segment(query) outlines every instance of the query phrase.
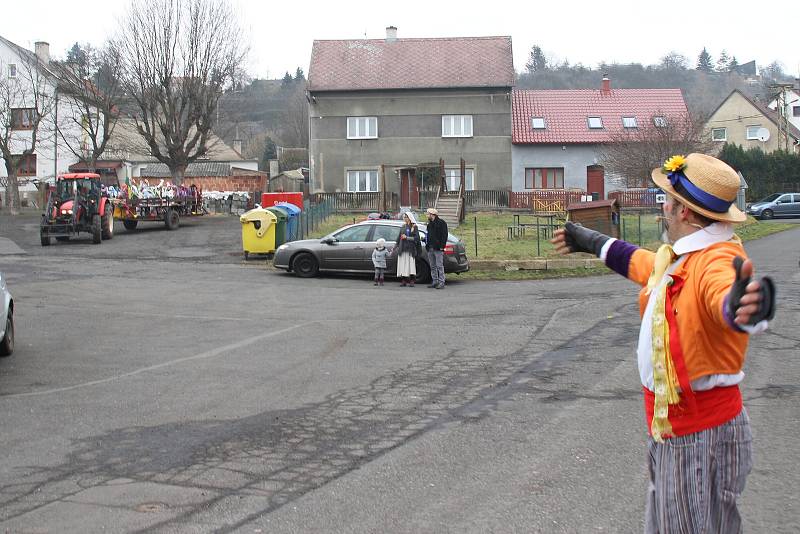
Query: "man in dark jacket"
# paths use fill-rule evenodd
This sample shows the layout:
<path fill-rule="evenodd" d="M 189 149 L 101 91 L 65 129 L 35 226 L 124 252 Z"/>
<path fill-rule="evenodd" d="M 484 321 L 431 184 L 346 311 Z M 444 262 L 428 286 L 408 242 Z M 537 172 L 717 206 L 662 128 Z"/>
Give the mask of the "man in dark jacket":
<path fill-rule="evenodd" d="M 438 217 L 438 211 L 434 208 L 428 208 L 426 212 L 429 221 L 427 227 L 426 247 L 431 273 L 432 281 L 428 288 L 443 289 L 445 285 L 445 276 L 443 262 L 444 249 L 446 245 L 448 236 L 448 230 L 447 223 Z"/>

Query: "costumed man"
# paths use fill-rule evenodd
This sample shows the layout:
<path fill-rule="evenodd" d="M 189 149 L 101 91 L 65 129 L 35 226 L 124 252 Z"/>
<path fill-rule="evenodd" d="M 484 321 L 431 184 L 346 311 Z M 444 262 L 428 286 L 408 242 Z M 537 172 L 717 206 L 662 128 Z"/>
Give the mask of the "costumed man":
<path fill-rule="evenodd" d="M 740 184 L 739 175 L 723 161 L 701 154 L 671 157 L 663 167 L 652 171 L 652 179 L 668 195 L 662 211 L 667 243 L 655 253 L 569 222 L 554 233 L 553 243 L 560 253 L 589 252 L 601 257 L 608 267 L 642 286 L 639 298 L 641 321 L 637 354 L 649 435 L 648 446 L 649 483 L 645 519 L 647 533 L 734 533 L 743 531 L 736 503 L 752 466 L 750 425 L 739 388 L 749 334 L 763 331 L 774 314 L 775 292 L 771 279 L 752 280 L 754 269 L 731 225 L 747 218 L 734 204 Z"/>

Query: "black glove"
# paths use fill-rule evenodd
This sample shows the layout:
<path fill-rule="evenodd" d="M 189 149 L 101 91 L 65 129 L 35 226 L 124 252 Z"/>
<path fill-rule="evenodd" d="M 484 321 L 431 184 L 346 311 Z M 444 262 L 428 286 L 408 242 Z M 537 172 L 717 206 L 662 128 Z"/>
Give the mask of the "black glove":
<path fill-rule="evenodd" d="M 572 252 L 586 252 L 596 254 L 599 258 L 603 246 L 610 238 L 609 236 L 568 221 L 565 225 L 565 240 Z"/>
<path fill-rule="evenodd" d="M 747 324 L 754 325 L 763 320 L 769 320 L 773 318 L 775 313 L 775 285 L 770 277 L 762 277 L 759 281 L 760 287 L 759 291 L 761 298 L 759 309 L 756 313 L 752 314 Z M 741 307 L 740 300 L 744 294 L 746 287 L 751 281 L 751 277 L 743 278 L 741 271 L 744 261 L 742 257 L 736 256 L 733 261 L 736 274 L 735 280 L 728 295 L 727 304 L 729 316 L 733 319 L 736 317 L 736 311 Z"/>

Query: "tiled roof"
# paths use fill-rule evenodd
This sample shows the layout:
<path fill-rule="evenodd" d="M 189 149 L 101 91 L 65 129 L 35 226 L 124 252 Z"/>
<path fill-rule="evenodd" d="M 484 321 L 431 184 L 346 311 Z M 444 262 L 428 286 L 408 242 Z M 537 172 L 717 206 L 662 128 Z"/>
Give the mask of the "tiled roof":
<path fill-rule="evenodd" d="M 514 83 L 515 75 L 510 37 L 467 37 L 463 38 L 415 38 L 388 40 L 324 40 L 314 41 L 309 72 L 309 91 L 316 91 L 434 88 L 469 87 L 511 87 Z"/>
<path fill-rule="evenodd" d="M 638 128 L 653 127 L 653 117 L 660 116 L 670 119 L 683 120 L 689 114 L 680 89 L 612 89 L 608 91 L 581 89 L 577 90 L 514 90 L 512 101 L 512 112 L 513 120 L 512 143 L 519 144 L 560 143 L 602 143 L 610 141 L 623 130 L 622 117 L 636 117 Z M 587 120 L 589 116 L 602 118 L 603 129 L 592 129 L 588 128 Z M 544 117 L 546 128 L 533 130 L 531 123 L 531 117 Z"/>
<path fill-rule="evenodd" d="M 210 162 L 195 162 L 188 165 L 184 175 L 187 177 L 217 177 L 221 176 L 226 177 L 232 174 L 228 163 Z M 141 170 L 141 177 L 147 177 L 163 178 L 172 176 L 169 170 L 165 164 L 158 163 L 149 165 Z"/>

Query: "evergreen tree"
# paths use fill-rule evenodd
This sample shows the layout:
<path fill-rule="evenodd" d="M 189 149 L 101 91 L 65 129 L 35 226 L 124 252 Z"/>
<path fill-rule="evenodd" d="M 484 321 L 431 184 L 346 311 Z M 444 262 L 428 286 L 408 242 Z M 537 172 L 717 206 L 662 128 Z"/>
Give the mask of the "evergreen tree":
<path fill-rule="evenodd" d="M 300 81 L 304 81 L 305 79 L 304 72 L 302 68 L 298 67 L 295 74 L 294 79 L 295 82 Z"/>
<path fill-rule="evenodd" d="M 739 64 L 735 56 L 732 56 L 728 64 L 728 70 L 730 71 L 734 71 L 739 65 Z"/>
<path fill-rule="evenodd" d="M 264 151 L 261 157 L 259 164 L 259 168 L 262 170 L 269 170 L 269 161 L 277 159 L 277 147 L 275 143 L 270 136 L 266 136 L 265 143 Z"/>
<path fill-rule="evenodd" d="M 531 50 L 528 60 L 526 64 L 526 69 L 529 74 L 545 71 L 548 67 L 547 60 L 542 50 L 538 45 L 534 45 Z"/>
<path fill-rule="evenodd" d="M 704 47 L 700 54 L 699 53 L 696 69 L 702 71 L 709 73 L 713 71 L 713 64 L 711 56 Z"/>
<path fill-rule="evenodd" d="M 282 79 L 282 88 L 286 88 L 291 86 L 293 81 L 293 78 L 291 74 L 287 71 Z"/>
<path fill-rule="evenodd" d="M 721 52 L 719 57 L 717 61 L 717 65 L 716 70 L 719 72 L 728 72 L 730 67 L 730 59 L 726 51 L 724 48 Z"/>

